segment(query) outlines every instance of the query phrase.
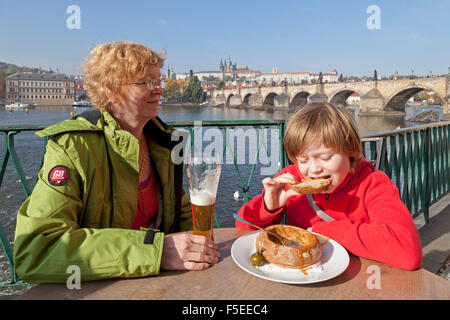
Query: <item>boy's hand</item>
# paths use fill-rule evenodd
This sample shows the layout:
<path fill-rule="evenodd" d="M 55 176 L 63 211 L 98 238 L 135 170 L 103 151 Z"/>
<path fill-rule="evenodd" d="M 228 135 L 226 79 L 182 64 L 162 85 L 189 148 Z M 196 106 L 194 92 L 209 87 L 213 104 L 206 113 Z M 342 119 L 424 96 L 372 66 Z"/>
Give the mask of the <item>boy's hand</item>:
<path fill-rule="evenodd" d="M 298 180 L 290 173 L 286 173 L 275 178 L 266 178 L 262 181 L 265 191 L 264 200 L 266 207 L 270 212 L 281 207 L 285 205 L 289 197 L 293 195 L 298 195 L 298 193 L 291 189 L 285 190 L 285 183 L 294 183 Z"/>

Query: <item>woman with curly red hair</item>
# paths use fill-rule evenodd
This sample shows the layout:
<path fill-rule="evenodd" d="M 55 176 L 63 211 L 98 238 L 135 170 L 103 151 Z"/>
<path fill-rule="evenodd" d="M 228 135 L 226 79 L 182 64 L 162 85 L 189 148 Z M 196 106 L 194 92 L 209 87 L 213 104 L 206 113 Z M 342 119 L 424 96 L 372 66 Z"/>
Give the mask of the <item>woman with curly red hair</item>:
<path fill-rule="evenodd" d="M 182 165 L 172 162 L 171 153 L 174 143 L 171 138 L 174 129 L 169 127 L 157 117 L 162 90 L 160 69 L 166 56 L 154 52 L 144 45 L 122 41 L 95 46 L 89 55 L 83 67 L 87 92 L 96 109 L 85 112 L 73 118 L 51 126 L 37 133 L 40 137 L 49 137 L 44 162 L 39 174 L 39 179 L 32 194 L 23 204 L 18 213 L 14 250 L 15 271 L 24 280 L 31 283 L 46 282 L 65 282 L 68 276 L 66 269 L 72 265 L 79 266 L 82 281 L 118 277 L 139 277 L 159 274 L 160 269 L 202 270 L 217 262 L 220 255 L 216 245 L 211 239 L 188 233 L 175 233 L 181 231 L 192 230 L 191 208 L 187 194 L 182 188 Z"/>

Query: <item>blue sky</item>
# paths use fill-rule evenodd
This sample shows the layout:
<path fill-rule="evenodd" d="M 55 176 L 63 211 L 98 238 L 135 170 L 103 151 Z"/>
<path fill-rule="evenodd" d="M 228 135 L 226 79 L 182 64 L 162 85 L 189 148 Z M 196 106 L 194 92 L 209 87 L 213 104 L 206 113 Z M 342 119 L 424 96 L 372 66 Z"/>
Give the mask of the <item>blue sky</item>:
<path fill-rule="evenodd" d="M 68 74 L 79 74 L 80 65 L 92 47 L 100 43 L 122 40 L 127 40 L 144 44 L 156 50 L 165 49 L 168 55 L 166 66 L 171 66 L 177 72 L 217 70 L 221 59 L 231 57 L 232 61 L 262 72 L 271 72 L 276 65 L 279 72 L 329 72 L 334 68 L 345 75 L 372 75 L 375 68 L 380 76 L 393 74 L 396 69 L 401 74 L 427 75 L 447 73 L 450 65 L 450 0 L 393 0 L 389 1 L 373 0 L 319 0 L 236 1 L 194 0 L 151 1 L 147 0 L 69 0 L 12 1 L 0 0 L 0 61 L 33 67 L 52 68 Z M 70 15 L 65 10 L 71 5 L 79 6 L 81 14 L 81 30 L 69 30 L 65 24 Z M 366 23 L 370 15 L 366 11 L 371 4 L 380 7 L 381 30 L 369 30 Z"/>

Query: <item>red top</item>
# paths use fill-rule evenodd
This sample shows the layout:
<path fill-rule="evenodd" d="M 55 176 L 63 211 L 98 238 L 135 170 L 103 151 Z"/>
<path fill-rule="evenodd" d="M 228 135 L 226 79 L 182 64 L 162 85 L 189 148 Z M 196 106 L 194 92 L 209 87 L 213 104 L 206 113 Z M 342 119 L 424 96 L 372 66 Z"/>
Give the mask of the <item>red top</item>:
<path fill-rule="evenodd" d="M 152 220 L 156 217 L 158 209 L 158 200 L 157 183 L 155 175 L 151 174 L 147 180 L 143 182 L 139 183 L 138 200 L 138 204 L 136 213 L 135 218 L 133 224 L 133 229 L 140 230 L 141 227 L 147 228 Z"/>
<path fill-rule="evenodd" d="M 316 215 L 304 194 L 297 196 L 291 196 L 284 207 L 271 212 L 266 209 L 264 202 L 264 189 L 262 194 L 256 196 L 239 210 L 238 215 L 247 220 L 262 227 L 280 223 L 284 211 L 286 211 L 289 224 L 306 229 L 312 226 L 312 231 L 327 236 L 341 244 L 350 252 L 355 255 L 385 263 L 402 269 L 413 270 L 420 267 L 422 262 L 422 249 L 419 235 L 409 211 L 400 198 L 398 189 L 385 173 L 381 171 L 375 171 L 373 165 L 363 158 L 353 174 L 349 173 L 344 181 L 331 193 L 327 200 L 326 194 L 314 194 L 314 200 L 319 207 L 336 221 L 326 222 Z M 304 178 L 296 165 L 291 165 L 279 172 L 276 176 L 289 172 L 299 180 Z M 236 227 L 247 229 L 253 228 L 237 220 Z"/>

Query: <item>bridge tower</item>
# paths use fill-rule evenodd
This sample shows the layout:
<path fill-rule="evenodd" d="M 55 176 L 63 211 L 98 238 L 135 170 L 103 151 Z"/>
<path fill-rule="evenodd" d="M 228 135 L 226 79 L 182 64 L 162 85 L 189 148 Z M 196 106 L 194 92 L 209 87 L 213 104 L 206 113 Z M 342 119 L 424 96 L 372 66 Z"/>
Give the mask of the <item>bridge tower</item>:
<path fill-rule="evenodd" d="M 360 98 L 360 113 L 383 111 L 385 106 L 385 102 L 383 96 L 378 89 L 377 72 L 378 71 L 374 70 L 373 82 L 374 88 L 362 96 Z"/>
<path fill-rule="evenodd" d="M 322 73 L 320 73 L 319 78 L 319 82 L 320 83 L 316 84 L 316 93 L 315 93 L 311 95 L 307 98 L 308 103 L 313 103 L 317 102 L 320 103 L 327 102 L 328 100 L 328 98 L 324 91 L 324 84 L 322 80 Z"/>

